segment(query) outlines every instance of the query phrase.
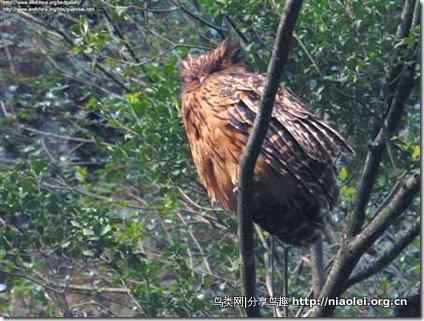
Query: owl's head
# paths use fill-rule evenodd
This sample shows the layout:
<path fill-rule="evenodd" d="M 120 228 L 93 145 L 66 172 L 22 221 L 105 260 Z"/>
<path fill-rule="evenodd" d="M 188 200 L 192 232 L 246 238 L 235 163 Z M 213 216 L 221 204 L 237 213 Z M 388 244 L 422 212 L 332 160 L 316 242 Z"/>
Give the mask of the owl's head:
<path fill-rule="evenodd" d="M 180 64 L 180 74 L 183 81 L 184 85 L 195 83 L 200 83 L 209 75 L 215 72 L 221 71 L 227 68 L 235 66 L 244 66 L 243 60 L 241 56 L 241 50 L 239 44 L 229 38 L 227 38 L 215 49 L 209 51 L 195 58 L 190 55 Z"/>

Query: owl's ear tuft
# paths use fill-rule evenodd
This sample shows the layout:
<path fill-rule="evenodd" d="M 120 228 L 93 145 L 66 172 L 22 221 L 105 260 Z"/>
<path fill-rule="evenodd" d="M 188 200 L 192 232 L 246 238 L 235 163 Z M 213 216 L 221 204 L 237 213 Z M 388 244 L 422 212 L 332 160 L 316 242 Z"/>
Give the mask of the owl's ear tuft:
<path fill-rule="evenodd" d="M 236 40 L 231 38 L 227 38 L 216 48 L 205 53 L 194 59 L 189 55 L 180 65 L 180 73 L 184 82 L 188 82 L 201 79 L 202 78 L 236 64 L 243 64 L 243 59 L 239 42 Z"/>
<path fill-rule="evenodd" d="M 219 46 L 216 50 L 220 53 L 220 58 L 224 61 L 228 63 L 237 63 L 242 61 L 243 60 L 242 49 L 241 51 L 240 41 L 236 38 L 230 36 L 225 39 Z"/>

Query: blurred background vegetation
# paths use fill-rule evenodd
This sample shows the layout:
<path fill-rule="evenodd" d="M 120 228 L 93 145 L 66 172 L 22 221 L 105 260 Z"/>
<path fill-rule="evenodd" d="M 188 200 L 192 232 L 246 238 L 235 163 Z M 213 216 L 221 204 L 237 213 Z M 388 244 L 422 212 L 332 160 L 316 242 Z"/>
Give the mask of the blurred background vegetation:
<path fill-rule="evenodd" d="M 179 62 L 188 54 L 196 55 L 216 46 L 222 33 L 230 32 L 241 38 L 252 71 L 265 72 L 283 5 L 281 1 L 185 0 L 83 1 L 86 12 L 37 13 L 0 11 L 0 289 L 0 312 L 3 317 L 47 317 L 62 316 L 213 317 L 240 316 L 240 309 L 214 305 L 215 296 L 240 296 L 239 265 L 236 219 L 229 213 L 210 206 L 193 166 L 179 115 L 181 85 L 178 73 Z M 340 160 L 341 203 L 334 213 L 338 233 L 355 196 L 357 179 L 371 140 L 386 113 L 384 102 L 388 89 L 385 83 L 388 71 L 398 63 L 417 60 L 417 54 L 409 51 L 421 34 L 417 25 L 401 43 L 396 37 L 403 1 L 373 0 L 319 0 L 305 2 L 295 30 L 295 38 L 283 81 L 345 136 L 356 149 L 354 159 Z M 379 207 L 398 178 L 420 168 L 420 100 L 416 85 L 407 103 L 407 114 L 396 137 L 389 142 L 368 214 Z M 420 240 L 416 239 L 395 261 L 380 273 L 350 288 L 345 296 L 396 298 L 417 292 L 420 278 Z M 308 251 L 291 249 L 289 265 L 289 296 L 307 297 L 310 287 L 310 260 Z M 359 266 L 367 266 L 375 256 L 393 243 L 394 235 L 409 228 L 419 214 L 420 202 L 416 201 L 374 246 L 374 250 L 362 258 Z M 390 308 L 357 306 L 337 308 L 335 316 L 390 316 Z M 257 242 L 259 296 L 268 296 L 265 283 L 264 245 Z M 276 250 L 275 296 L 281 295 L 282 247 Z M 335 250 L 334 244 L 326 247 L 327 259 Z M 264 314 L 272 317 L 272 309 L 264 309 Z M 296 314 L 297 308 L 289 308 L 290 315 Z M 417 85 L 420 79 L 419 65 L 416 74 Z"/>

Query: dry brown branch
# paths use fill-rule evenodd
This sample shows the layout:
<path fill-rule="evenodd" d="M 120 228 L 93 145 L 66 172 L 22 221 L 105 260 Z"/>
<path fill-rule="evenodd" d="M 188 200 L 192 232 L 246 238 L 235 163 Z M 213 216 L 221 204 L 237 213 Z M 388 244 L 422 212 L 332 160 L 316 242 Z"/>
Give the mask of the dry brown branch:
<path fill-rule="evenodd" d="M 289 47 L 292 37 L 293 29 L 302 5 L 302 1 L 292 1 L 286 1 L 285 8 L 278 27 L 277 34 L 273 49 L 272 57 L 268 67 L 267 78 L 263 96 L 261 98 L 260 109 L 255 119 L 252 131 L 249 137 L 240 165 L 239 189 L 238 198 L 237 209 L 239 221 L 239 230 L 241 265 L 243 289 L 243 295 L 250 297 L 255 297 L 256 289 L 256 277 L 254 247 L 253 220 L 251 211 L 252 193 L 252 181 L 254 168 L 260 151 L 261 146 L 265 137 L 271 116 L 277 90 L 279 86 L 284 66 L 288 58 Z M 246 312 L 249 317 L 255 317 L 259 316 L 259 307 L 247 307 Z"/>
<path fill-rule="evenodd" d="M 419 220 L 416 221 L 399 239 L 369 266 L 350 277 L 345 286 L 347 288 L 368 278 L 373 275 L 377 273 L 390 264 L 420 233 L 421 229 L 421 225 Z"/>
<path fill-rule="evenodd" d="M 177 2 L 179 1 L 170 0 L 171 3 L 176 6 L 185 14 L 191 18 L 208 27 L 214 30 L 220 35 L 222 39 L 226 37 L 225 36 L 226 31 L 203 18 L 193 13 L 187 8 L 179 3 Z"/>
<path fill-rule="evenodd" d="M 377 238 L 381 236 L 396 219 L 413 201 L 420 188 L 420 175 L 414 175 L 401 182 L 396 190 L 390 197 L 390 201 L 388 201 L 386 206 L 378 211 L 375 215 L 374 219 L 364 228 L 364 230 L 353 239 L 350 247 L 353 252 L 363 252 L 371 246 Z"/>
<path fill-rule="evenodd" d="M 412 202 L 419 190 L 420 184 L 420 175 L 414 175 L 405 179 L 402 183 L 398 184 L 398 188 L 390 195 L 385 207 L 381 208 L 376 214 L 372 222 L 359 234 L 351 241 L 346 234 L 343 237 L 340 248 L 335 257 L 334 263 L 321 292 L 320 299 L 339 297 L 347 288 L 344 286 L 360 258 L 372 245 L 378 237 L 382 235 L 387 229 L 406 209 Z M 335 308 L 334 306 L 326 306 L 322 305 L 313 308 L 311 311 L 313 317 L 323 317 L 332 315 Z"/>
<path fill-rule="evenodd" d="M 67 289 L 76 291 L 93 292 L 102 292 L 125 293 L 129 293 L 129 288 L 105 287 L 97 287 L 82 285 L 73 284 L 57 283 L 43 278 L 39 275 L 35 278 L 31 276 L 27 273 L 13 272 L 1 271 L 0 273 L 7 276 L 11 277 L 15 277 L 25 279 L 31 282 L 39 285 L 45 289 L 52 291 L 56 293 L 63 293 Z"/>
<path fill-rule="evenodd" d="M 191 226 L 189 226 L 183 216 L 179 213 L 177 213 L 177 215 L 186 227 L 187 230 L 195 245 L 199 251 L 201 255 L 203 262 L 207 271 L 211 274 L 213 274 L 212 269 L 211 271 L 210 265 L 207 259 L 207 256 L 203 248 L 200 243 L 195 236 L 192 230 Z"/>
<path fill-rule="evenodd" d="M 18 125 L 18 128 L 27 131 L 38 134 L 43 136 L 47 136 L 54 137 L 60 139 L 66 140 L 75 141 L 83 143 L 96 143 L 94 139 L 93 138 L 89 139 L 84 138 L 61 135 L 49 132 L 47 132 L 39 130 L 23 125 Z"/>
<path fill-rule="evenodd" d="M 365 211 L 371 196 L 371 193 L 376 181 L 386 142 L 389 139 L 395 134 L 402 116 L 405 112 L 405 102 L 411 92 L 414 85 L 414 73 L 415 63 L 410 64 L 400 65 L 394 65 L 386 80 L 386 91 L 385 104 L 388 112 L 374 141 L 371 143 L 357 187 L 357 196 L 354 209 L 349 218 L 349 229 L 348 236 L 351 237 L 359 233 L 365 221 Z M 414 9 L 413 0 L 406 0 L 403 9 L 401 22 L 397 32 L 397 36 L 399 41 L 408 36 L 411 24 Z"/>
<path fill-rule="evenodd" d="M 322 287 L 324 283 L 324 261 L 323 244 L 322 237 L 319 237 L 315 243 L 311 247 L 311 257 L 312 277 L 312 281 L 313 297 L 318 298 Z"/>

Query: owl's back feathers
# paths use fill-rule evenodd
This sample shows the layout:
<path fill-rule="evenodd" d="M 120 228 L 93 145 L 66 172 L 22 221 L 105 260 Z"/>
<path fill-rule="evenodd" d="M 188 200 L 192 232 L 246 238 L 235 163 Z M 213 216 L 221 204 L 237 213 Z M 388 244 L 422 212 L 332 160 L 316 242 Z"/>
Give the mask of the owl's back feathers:
<path fill-rule="evenodd" d="M 277 94 L 270 124 L 255 168 L 254 221 L 263 228 L 283 241 L 295 245 L 307 245 L 315 240 L 323 223 L 323 208 L 331 208 L 337 203 L 338 191 L 334 161 L 336 156 L 342 151 L 352 152 L 350 145 L 332 128 L 309 110 L 302 101 L 286 88 L 280 87 Z M 236 209 L 236 192 L 238 184 L 239 163 L 256 115 L 258 111 L 265 84 L 265 77 L 248 71 L 246 66 L 238 59 L 238 51 L 225 40 L 218 48 L 195 59 L 190 57 L 183 62 L 181 72 L 184 83 L 182 99 L 182 115 L 194 162 L 202 183 L 207 190 L 211 200 L 220 202 L 226 209 Z"/>

